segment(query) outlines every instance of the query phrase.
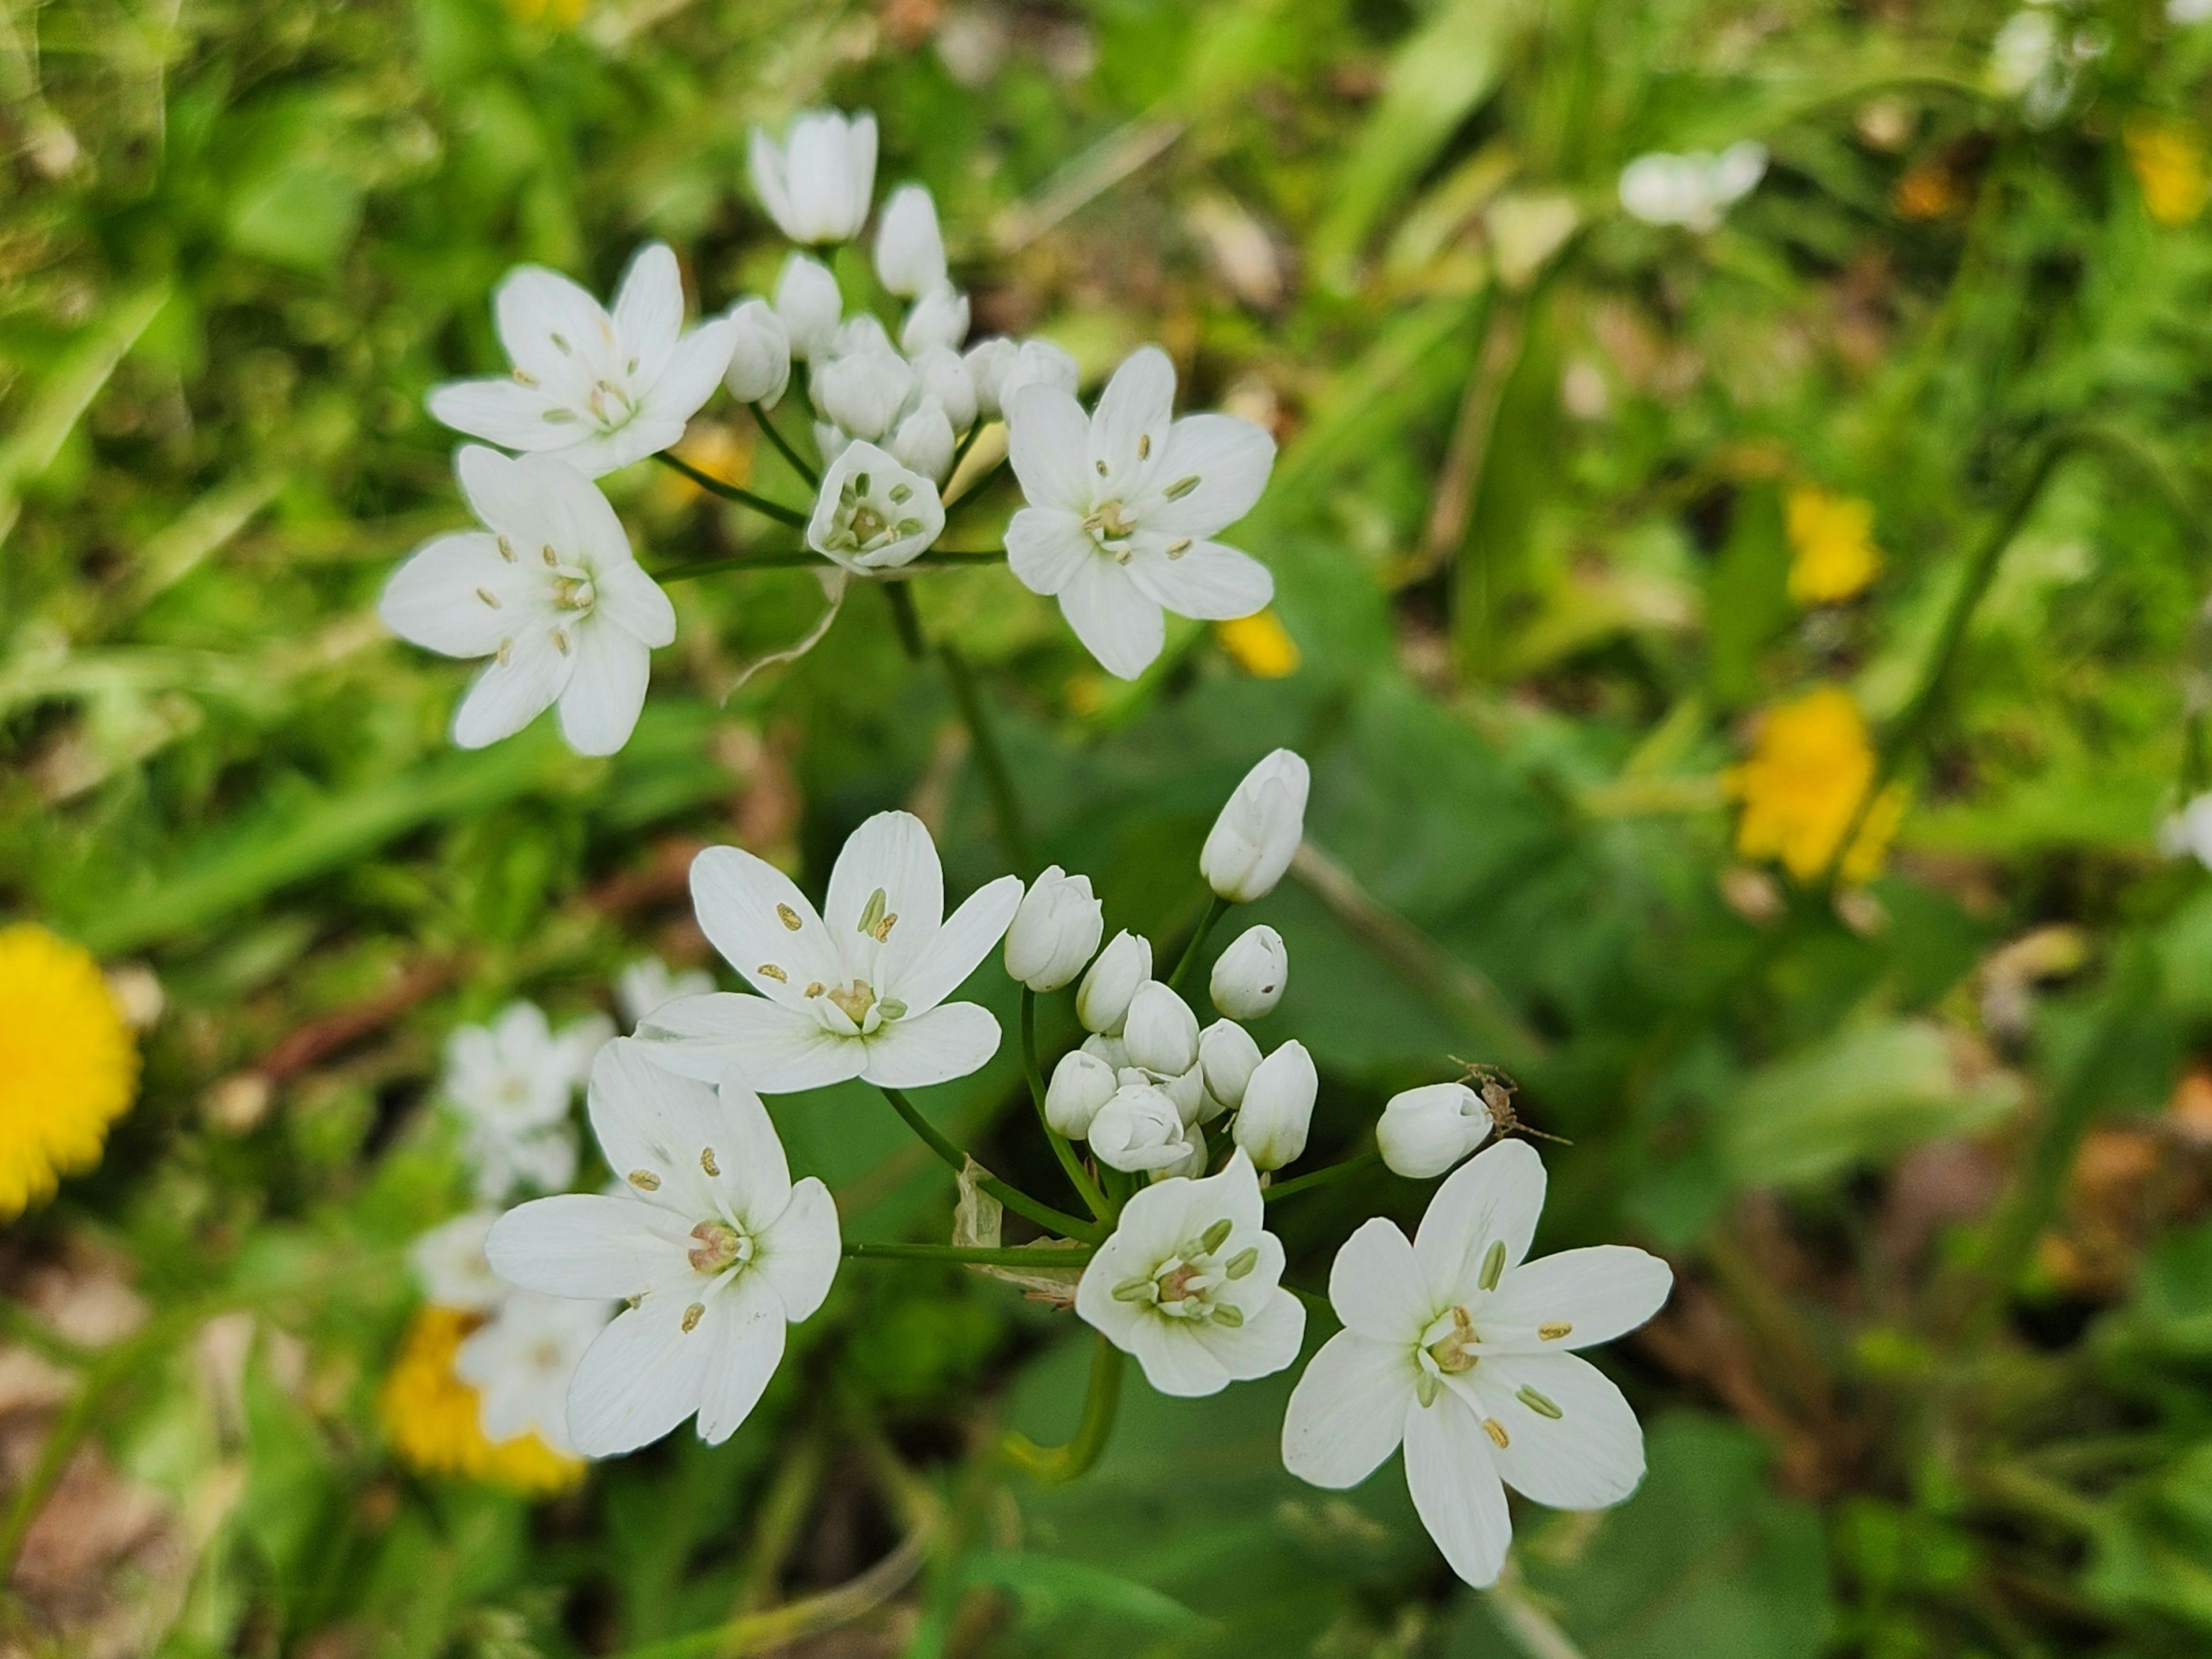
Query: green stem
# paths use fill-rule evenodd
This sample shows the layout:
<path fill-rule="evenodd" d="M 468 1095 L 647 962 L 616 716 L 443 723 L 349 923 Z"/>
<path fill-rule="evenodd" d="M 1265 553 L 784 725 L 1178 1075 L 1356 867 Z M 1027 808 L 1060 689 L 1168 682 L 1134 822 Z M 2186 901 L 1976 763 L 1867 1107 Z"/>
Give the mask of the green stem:
<path fill-rule="evenodd" d="M 1231 901 L 1215 893 L 1168 982 L 1170 988 L 1179 990 L 1194 966 L 1201 949 L 1213 927 L 1230 908 Z"/>
<path fill-rule="evenodd" d="M 1066 1237 L 1096 1243 L 1103 1236 L 1097 1224 L 1073 1217 L 1036 1200 L 988 1172 L 975 1160 L 949 1140 L 927 1121 L 900 1090 L 878 1084 L 879 1091 L 920 1138 L 957 1174 L 975 1170 L 977 1184 L 1002 1204 L 1039 1225 Z"/>
<path fill-rule="evenodd" d="M 987 422 L 979 416 L 958 441 L 951 465 L 946 471 L 945 477 L 948 482 L 957 473 L 960 465 L 973 447 Z"/>
<path fill-rule="evenodd" d="M 883 587 L 902 649 L 910 660 L 921 661 L 926 654 L 926 647 L 911 592 L 902 583 L 884 583 Z"/>
<path fill-rule="evenodd" d="M 1067 1443 L 1055 1447 L 1042 1447 L 1018 1432 L 1008 1431 L 1000 1445 L 1007 1462 L 1042 1483 L 1062 1484 L 1081 1476 L 1094 1464 L 1109 1437 L 1117 1413 L 1124 1368 L 1122 1353 L 1102 1334 L 1096 1338 L 1093 1358 L 1084 1408 L 1075 1435 Z"/>
<path fill-rule="evenodd" d="M 956 704 L 970 735 L 973 752 L 991 799 L 1003 851 L 1025 880 L 1033 877 L 1038 867 L 1032 850 L 1020 800 L 982 696 L 969 664 L 950 640 L 940 642 L 938 647 Z"/>
<path fill-rule="evenodd" d="M 903 1243 L 845 1242 L 842 1247 L 842 1254 L 848 1258 L 951 1262 L 963 1264 L 1037 1267 L 1080 1267 L 1091 1260 L 1094 1251 L 1089 1245 L 1079 1248 L 993 1248 Z"/>
<path fill-rule="evenodd" d="M 1101 1221 L 1109 1219 L 1114 1211 L 1067 1139 L 1054 1128 L 1045 1113 L 1047 1087 L 1039 1062 L 1035 1027 L 1036 993 L 1025 985 L 1020 997 L 1020 1036 L 1024 1073 L 1038 1118 L 1061 1166 L 1094 1216 Z"/>
<path fill-rule="evenodd" d="M 741 504 L 792 527 L 804 529 L 808 524 L 806 514 L 712 477 L 664 450 L 656 453 L 654 459 L 688 478 L 709 493 Z"/>
<path fill-rule="evenodd" d="M 1289 1181 L 1268 1186 L 1262 1190 L 1263 1200 L 1269 1201 L 1334 1182 L 1362 1171 L 1379 1163 L 1382 1158 L 1378 1150 L 1370 1149 L 1341 1161 Z"/>
<path fill-rule="evenodd" d="M 748 405 L 760 429 L 786 461 L 811 489 L 818 488 L 819 477 L 815 469 L 803 459 L 772 422 L 766 410 L 761 403 L 755 402 Z"/>
<path fill-rule="evenodd" d="M 772 550 L 735 556 L 690 562 L 658 568 L 650 573 L 655 582 L 665 584 L 732 571 L 779 568 L 827 568 L 832 562 L 807 548 Z M 968 551 L 935 550 L 899 568 L 899 573 L 963 568 L 1000 562 L 1004 556 L 1000 550 Z"/>

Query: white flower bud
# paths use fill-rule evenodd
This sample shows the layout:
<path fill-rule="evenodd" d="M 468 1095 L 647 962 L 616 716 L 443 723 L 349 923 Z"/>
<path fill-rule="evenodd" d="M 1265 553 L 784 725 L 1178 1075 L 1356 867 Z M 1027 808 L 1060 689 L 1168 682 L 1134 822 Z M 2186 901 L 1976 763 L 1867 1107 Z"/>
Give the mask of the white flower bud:
<path fill-rule="evenodd" d="M 1287 947 L 1278 931 L 1261 923 L 1245 930 L 1216 960 L 1209 978 L 1209 994 L 1215 1008 L 1232 1019 L 1252 1020 L 1263 1018 L 1275 1008 L 1287 984 Z"/>
<path fill-rule="evenodd" d="M 1107 1166 L 1127 1172 L 1161 1170 L 1188 1158 L 1191 1148 L 1182 1117 L 1171 1099 L 1159 1088 L 1147 1083 L 1120 1086 L 1091 1121 L 1088 1137 L 1092 1153 Z"/>
<path fill-rule="evenodd" d="M 918 398 L 934 398 L 941 404 L 955 432 L 963 431 L 975 423 L 977 412 L 975 384 L 965 362 L 957 352 L 942 346 L 927 346 L 911 359 L 917 376 Z"/>
<path fill-rule="evenodd" d="M 1093 896 L 1090 878 L 1084 875 L 1068 876 L 1055 864 L 1039 875 L 1024 896 L 1005 939 L 1004 954 L 1007 973 L 1035 992 L 1053 992 L 1070 983 L 1097 951 L 1103 933 L 1103 906 Z"/>
<path fill-rule="evenodd" d="M 863 573 L 902 566 L 923 552 L 944 530 L 944 512 L 933 480 L 908 470 L 873 443 L 856 441 L 845 447 L 826 471 L 807 532 L 808 545 L 848 568 Z"/>
<path fill-rule="evenodd" d="M 1291 1040 L 1282 1044 L 1252 1072 L 1233 1128 L 1234 1141 L 1248 1153 L 1255 1167 L 1264 1171 L 1280 1169 L 1304 1152 L 1319 1082 L 1314 1062 L 1302 1043 Z"/>
<path fill-rule="evenodd" d="M 1194 1128 L 1187 1130 L 1186 1151 L 1183 1156 L 1175 1162 L 1150 1172 L 1149 1179 L 1155 1182 L 1177 1176 L 1195 1178 L 1204 1175 L 1207 1161 L 1207 1150 L 1206 1138 L 1202 1132 Z"/>
<path fill-rule="evenodd" d="M 917 354 L 932 344 L 957 350 L 965 340 L 970 325 L 970 306 L 968 297 L 947 283 L 939 283 L 920 297 L 910 308 L 902 327 L 900 343 L 908 354 Z"/>
<path fill-rule="evenodd" d="M 890 356 L 899 355 L 884 325 L 874 314 L 861 311 L 845 319 L 836 329 L 823 356 L 829 358 L 870 353 Z"/>
<path fill-rule="evenodd" d="M 1019 348 L 1014 341 L 1000 335 L 988 337 L 970 347 L 963 359 L 974 383 L 978 416 L 984 418 L 996 417 L 1002 410 L 1001 386 L 1018 360 Z"/>
<path fill-rule="evenodd" d="M 884 289 L 892 295 L 910 299 L 945 283 L 947 273 L 945 251 L 933 200 L 926 186 L 911 183 L 893 192 L 880 214 L 875 251 L 876 271 Z"/>
<path fill-rule="evenodd" d="M 744 301 L 728 313 L 733 327 L 734 347 L 724 382 L 732 398 L 772 409 L 783 395 L 789 380 L 792 356 L 789 332 L 774 308 L 764 300 L 755 296 Z"/>
<path fill-rule="evenodd" d="M 1179 1077 L 1199 1062 L 1199 1028 L 1194 1014 L 1177 993 L 1163 981 L 1149 980 L 1136 988 L 1127 1008 L 1122 1037 L 1133 1064 L 1164 1077 Z"/>
<path fill-rule="evenodd" d="M 1206 1097 L 1201 1067 L 1194 1061 L 1188 1070 L 1179 1075 L 1156 1078 L 1154 1081 L 1175 1104 L 1186 1127 L 1198 1121 Z"/>
<path fill-rule="evenodd" d="M 1240 1104 L 1253 1072 L 1261 1062 L 1261 1051 L 1254 1038 L 1232 1019 L 1224 1018 L 1204 1030 L 1200 1038 L 1200 1059 L 1206 1090 L 1224 1107 L 1233 1108 Z"/>
<path fill-rule="evenodd" d="M 812 425 L 817 452 L 825 468 L 833 465 L 855 440 L 833 422 L 817 420 Z"/>
<path fill-rule="evenodd" d="M 1032 385 L 1053 386 L 1073 396 L 1079 385 L 1079 369 L 1072 356 L 1048 341 L 1033 339 L 1022 343 L 1013 360 L 1000 377 L 996 402 L 1001 413 L 1012 410 L 1018 392 Z"/>
<path fill-rule="evenodd" d="M 1279 749 L 1262 759 L 1239 784 L 1210 832 L 1201 852 L 1200 871 L 1217 895 L 1234 902 L 1251 902 L 1271 892 L 1287 868 L 1303 837 L 1303 819 L 1310 787 L 1310 772 L 1304 759 L 1288 749 Z"/>
<path fill-rule="evenodd" d="M 915 386 L 914 372 L 903 359 L 888 351 L 863 350 L 837 356 L 817 366 L 811 385 L 811 394 L 819 411 L 854 437 L 873 441 L 884 438 Z"/>
<path fill-rule="evenodd" d="M 1094 961 L 1078 988 L 1076 1004 L 1079 1020 L 1090 1031 L 1111 1036 L 1121 1036 L 1132 999 L 1139 987 L 1151 979 L 1152 949 L 1147 939 L 1125 931 L 1119 933 Z"/>
<path fill-rule="evenodd" d="M 1395 1174 L 1419 1180 L 1441 1174 L 1476 1150 L 1488 1136 L 1493 1125 L 1487 1109 L 1474 1091 L 1462 1082 L 1449 1082 L 1421 1086 L 1396 1094 L 1388 1102 L 1376 1127 L 1377 1142 L 1384 1163 Z"/>
<path fill-rule="evenodd" d="M 835 277 L 826 266 L 805 255 L 794 253 L 787 260 L 776 288 L 773 307 L 787 333 L 790 354 L 798 360 L 806 360 L 828 349 L 837 330 L 843 302 Z"/>
<path fill-rule="evenodd" d="M 849 118 L 833 110 L 806 111 L 794 118 L 781 147 L 757 127 L 751 137 L 750 160 L 753 184 L 764 208 L 787 236 L 801 245 L 842 241 L 856 235 L 866 222 L 872 193 L 877 150 L 877 127 L 872 113 Z"/>
<path fill-rule="evenodd" d="M 1064 1055 L 1056 1066 L 1047 1091 L 1044 1110 L 1047 1121 L 1055 1131 L 1072 1140 L 1082 1140 L 1089 1135 L 1094 1118 L 1120 1087 L 1115 1068 L 1092 1054 L 1079 1048 Z"/>
<path fill-rule="evenodd" d="M 902 421 L 890 441 L 890 452 L 904 465 L 942 484 L 951 470 L 956 441 L 953 428 L 941 404 L 934 398 L 923 398 L 917 408 Z"/>

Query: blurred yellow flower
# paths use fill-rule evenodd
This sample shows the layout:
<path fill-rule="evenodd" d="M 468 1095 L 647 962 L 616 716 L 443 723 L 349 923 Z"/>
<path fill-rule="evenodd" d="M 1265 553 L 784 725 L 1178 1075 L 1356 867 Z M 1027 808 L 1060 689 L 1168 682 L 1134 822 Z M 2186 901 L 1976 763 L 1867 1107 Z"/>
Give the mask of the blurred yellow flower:
<path fill-rule="evenodd" d="M 571 28 L 580 21 L 588 4 L 588 0 L 505 0 L 510 15 L 519 21 L 528 23 L 545 22 L 557 28 Z"/>
<path fill-rule="evenodd" d="M 380 1408 L 390 1440 L 403 1461 L 422 1473 L 471 1478 L 527 1496 L 546 1495 L 566 1489 L 580 1480 L 586 1466 L 582 1460 L 552 1450 L 535 1433 L 495 1443 L 486 1438 L 480 1425 L 478 1391 L 455 1374 L 454 1360 L 460 1344 L 480 1321 L 477 1315 L 429 1305 L 417 1314 L 407 1334 L 400 1355 L 380 1394 Z"/>
<path fill-rule="evenodd" d="M 1736 837 L 1738 853 L 1747 859 L 1776 859 L 1800 882 L 1814 880 L 1826 870 L 1873 781 L 1876 762 L 1864 722 L 1850 695 L 1832 686 L 1766 711 L 1760 724 L 1752 757 L 1727 774 L 1727 791 L 1744 804 Z M 1863 883 L 1878 872 L 1905 806 L 1904 791 L 1893 782 L 1869 805 L 1838 872 L 1845 884 Z"/>
<path fill-rule="evenodd" d="M 100 1160 L 108 1125 L 131 1103 L 139 1075 L 139 1054 L 122 1012 L 89 953 L 34 925 L 25 923 L 0 928 L 0 1218 L 11 1218 L 53 1192 L 60 1175 L 88 1170 Z"/>
<path fill-rule="evenodd" d="M 2190 124 L 2150 116 L 2136 116 L 2126 122 L 2124 134 L 2127 157 L 2141 186 L 2147 210 L 2159 223 L 2176 227 L 2195 219 L 2207 200 L 2208 183 L 2205 146 L 2200 133 Z"/>
<path fill-rule="evenodd" d="M 1880 571 L 1882 556 L 1872 538 L 1873 507 L 1863 499 L 1842 495 L 1813 485 L 1801 485 L 1790 491 L 1786 511 L 1787 533 L 1794 555 L 1788 579 L 1789 592 L 1802 605 L 1838 603 L 1862 591 Z"/>
<path fill-rule="evenodd" d="M 1247 672 L 1261 678 L 1285 678 L 1297 672 L 1302 659 L 1297 646 L 1272 610 L 1263 610 L 1247 617 L 1216 623 L 1215 634 L 1219 645 Z"/>

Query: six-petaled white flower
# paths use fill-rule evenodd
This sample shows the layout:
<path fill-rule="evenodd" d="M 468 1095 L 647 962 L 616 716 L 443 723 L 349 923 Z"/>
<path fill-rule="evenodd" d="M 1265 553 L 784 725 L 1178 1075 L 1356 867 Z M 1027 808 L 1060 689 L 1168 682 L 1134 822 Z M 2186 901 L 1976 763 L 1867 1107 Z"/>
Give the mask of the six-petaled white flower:
<path fill-rule="evenodd" d="M 1079 639 L 1111 673 L 1133 679 L 1159 655 L 1164 639 L 1164 611 L 1216 621 L 1239 618 L 1264 609 L 1273 593 L 1269 572 L 1250 556 L 1208 538 L 1249 513 L 1267 481 L 1275 449 L 1272 438 L 1255 424 L 1222 414 L 1172 417 L 1175 372 L 1164 351 L 1149 346 L 1131 356 L 1116 372 L 1089 418 L 1069 392 L 1034 383 L 1006 392 L 1012 463 L 1029 505 L 1016 514 L 1006 534 L 1010 565 L 1017 577 L 1038 593 L 1055 598 Z"/>
<path fill-rule="evenodd" d="M 866 221 L 872 194 L 878 143 L 877 125 L 872 112 L 848 117 L 835 110 L 810 110 L 795 116 L 781 146 L 757 126 L 751 136 L 749 158 L 752 180 L 763 207 L 785 235 L 803 245 L 839 242 L 855 237 Z"/>
<path fill-rule="evenodd" d="M 715 1089 L 651 1065 L 631 1039 L 609 1044 L 594 1066 L 588 1105 L 594 1134 L 621 1189 L 615 1194 L 570 1194 L 537 1200 L 507 1214 L 492 1230 L 485 1248 L 494 1268 L 517 1285 L 547 1295 L 629 1304 L 586 1350 L 568 1390 L 568 1425 L 571 1443 L 586 1455 L 605 1456 L 634 1449 L 667 1433 L 696 1413 L 702 1440 L 725 1441 L 755 1407 L 784 1352 L 787 1324 L 807 1319 L 826 1297 L 842 1253 L 834 1201 L 817 1178 L 792 1182 L 783 1150 L 760 1100 L 733 1071 Z"/>
<path fill-rule="evenodd" d="M 1219 1175 L 1201 1179 L 1170 1177 L 1135 1194 L 1121 1212 L 1115 1231 L 1085 1267 L 1076 1295 L 1076 1312 L 1119 1347 L 1136 1356 L 1152 1387 L 1164 1394 L 1194 1397 L 1218 1392 L 1230 1382 L 1268 1376 L 1295 1361 L 1304 1331 L 1304 1310 L 1279 1284 L 1285 1255 L 1279 1240 L 1263 1229 L 1263 1203 L 1255 1170 L 1240 1151 Z"/>
<path fill-rule="evenodd" d="M 722 318 L 683 333 L 684 295 L 675 256 L 656 242 L 639 251 L 621 283 L 611 314 L 575 282 L 540 266 L 520 266 L 502 281 L 494 297 L 498 331 L 513 367 L 510 375 L 447 382 L 431 391 L 428 405 L 434 416 L 447 426 L 511 450 L 556 455 L 588 477 L 599 477 L 672 446 L 722 379 L 735 339 L 734 325 Z"/>
<path fill-rule="evenodd" d="M 1667 1263 L 1632 1247 L 1604 1246 L 1568 1251 L 1523 1265 L 1544 1199 L 1542 1161 L 1524 1142 L 1505 1141 L 1475 1158 L 1438 1188 L 1412 1243 L 1392 1221 L 1376 1217 L 1356 1231 L 1338 1253 L 1330 1278 L 1330 1300 L 1346 1326 L 1316 1353 L 1292 1393 L 1283 1431 L 1283 1458 L 1292 1474 L 1324 1488 L 1357 1486 L 1403 1442 L 1407 1479 L 1419 1518 L 1460 1577 L 1480 1588 L 1497 1580 L 1511 1539 L 1504 1485 L 1555 1508 L 1588 1510 L 1618 1503 L 1634 1491 L 1644 1468 L 1641 1428 L 1617 1386 L 1570 1350 L 1609 1340 L 1646 1322 L 1664 1302 L 1672 1283 Z"/>
<path fill-rule="evenodd" d="M 426 648 L 457 658 L 490 657 L 453 715 L 453 741 L 474 749 L 513 734 L 555 704 L 564 738 L 580 753 L 605 756 L 620 750 L 635 727 L 647 686 L 651 650 L 674 641 L 676 617 L 667 597 L 635 562 L 620 521 L 592 482 L 559 461 L 540 457 L 510 458 L 479 446 L 466 446 L 455 465 L 462 492 L 486 529 L 441 536 L 422 545 L 390 577 L 379 604 L 380 615 L 396 634 Z"/>
<path fill-rule="evenodd" d="M 479 1391 L 479 1423 L 485 1437 L 497 1444 L 532 1432 L 556 1452 L 573 1455 L 576 1450 L 568 1427 L 568 1401 L 571 1383 L 585 1353 L 606 1327 L 616 1309 L 611 1300 L 584 1301 L 516 1290 L 504 1298 L 489 1319 L 465 1338 L 455 1355 L 454 1373 Z"/>
<path fill-rule="evenodd" d="M 448 1038 L 442 1091 L 461 1116 L 466 1131 L 465 1153 L 474 1172 L 477 1191 L 487 1201 L 498 1202 L 522 1185 L 550 1189 L 565 1186 L 574 1173 L 575 1150 L 567 1116 L 574 1091 L 587 1074 L 592 1054 L 611 1035 L 604 1018 L 586 1017 L 553 1034 L 541 1009 L 526 1000 L 507 1007 L 489 1026 L 466 1025 Z"/>
<path fill-rule="evenodd" d="M 902 1088 L 938 1083 L 973 1073 L 994 1054 L 1001 1035 L 994 1016 L 977 1004 L 945 1000 L 1002 939 L 1024 894 L 1020 878 L 1006 875 L 978 890 L 946 919 L 940 861 L 926 826 L 910 813 L 890 811 L 866 820 L 848 841 L 834 865 L 822 914 L 780 870 L 737 848 L 708 848 L 693 861 L 690 881 L 698 923 L 716 948 L 762 994 L 717 994 L 678 1000 L 656 1012 L 639 1032 L 656 1061 L 695 1079 L 714 1079 L 732 1064 L 757 1088 L 772 1095 L 810 1089 L 854 1078 Z"/>
<path fill-rule="evenodd" d="M 846 568 L 862 574 L 903 566 L 924 552 L 944 530 L 944 510 L 934 480 L 901 465 L 896 458 L 872 443 L 854 442 L 842 449 L 827 468 L 807 531 L 808 545 Z"/>

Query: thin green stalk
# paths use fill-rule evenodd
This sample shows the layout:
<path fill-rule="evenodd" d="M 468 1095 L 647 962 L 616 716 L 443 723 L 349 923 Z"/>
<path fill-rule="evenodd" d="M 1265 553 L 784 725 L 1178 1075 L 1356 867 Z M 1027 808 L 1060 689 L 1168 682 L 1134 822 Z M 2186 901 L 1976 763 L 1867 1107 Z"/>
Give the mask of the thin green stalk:
<path fill-rule="evenodd" d="M 770 550 L 729 557 L 690 562 L 658 568 L 650 573 L 655 581 L 663 585 L 726 572 L 775 568 L 829 568 L 831 562 L 809 548 Z M 900 567 L 897 574 L 962 568 L 997 562 L 1004 557 L 1002 550 L 935 550 Z"/>
<path fill-rule="evenodd" d="M 1047 1087 L 1039 1062 L 1035 1026 L 1036 993 L 1025 985 L 1021 994 L 1020 1034 L 1024 1073 L 1040 1122 L 1061 1166 L 1094 1216 L 1103 1222 L 1114 1213 L 1104 1195 L 1066 1139 L 1053 1128 L 1045 1110 Z"/>
<path fill-rule="evenodd" d="M 1097 1223 L 1076 1218 L 1044 1204 L 988 1172 L 974 1159 L 932 1126 L 900 1090 L 878 1085 L 879 1091 L 927 1146 L 957 1174 L 975 1170 L 978 1187 L 998 1200 L 1004 1206 L 1056 1233 L 1096 1244 L 1103 1235 Z"/>
<path fill-rule="evenodd" d="M 657 453 L 654 459 L 712 494 L 741 504 L 792 527 L 804 529 L 809 520 L 805 514 L 712 477 L 664 450 Z"/>
<path fill-rule="evenodd" d="M 951 463 L 945 474 L 948 481 L 957 473 L 960 465 L 973 447 L 987 422 L 979 416 L 957 442 Z"/>
<path fill-rule="evenodd" d="M 1122 1353 L 1102 1334 L 1097 1337 L 1085 1401 L 1076 1433 L 1071 1440 L 1060 1447 L 1042 1447 L 1018 1432 L 1006 1432 L 1000 1446 L 1009 1463 L 1045 1484 L 1062 1484 L 1081 1476 L 1094 1464 L 1110 1435 L 1118 1409 L 1124 1367 Z"/>
<path fill-rule="evenodd" d="M 940 642 L 938 647 L 956 703 L 970 735 L 973 753 L 991 798 L 1002 848 L 1019 874 L 1026 880 L 1033 877 L 1039 867 L 1033 853 L 1020 800 L 982 696 L 969 663 L 950 640 Z"/>
<path fill-rule="evenodd" d="M 854 1259 L 909 1261 L 1038 1268 L 1080 1267 L 1090 1261 L 1095 1250 L 1090 1246 L 1065 1248 L 994 1248 L 847 1241 L 841 1246 L 843 1255 Z"/>
<path fill-rule="evenodd" d="M 760 429 L 786 461 L 811 489 L 818 488 L 819 477 L 815 469 L 803 459 L 783 436 L 770 419 L 768 412 L 762 404 L 755 402 L 748 405 Z"/>
<path fill-rule="evenodd" d="M 926 654 L 926 647 L 919 619 L 910 591 L 902 583 L 884 583 L 883 587 L 902 649 L 910 660 L 921 661 Z"/>
<path fill-rule="evenodd" d="M 1370 1168 L 1382 1161 L 1379 1151 L 1371 1148 L 1350 1158 L 1289 1181 L 1271 1185 L 1262 1189 L 1263 1200 L 1270 1201 L 1334 1182 Z"/>
<path fill-rule="evenodd" d="M 1171 988 L 1179 990 L 1194 967 L 1201 949 L 1212 928 L 1229 908 L 1232 902 L 1214 892 L 1206 909 L 1168 982 Z"/>

